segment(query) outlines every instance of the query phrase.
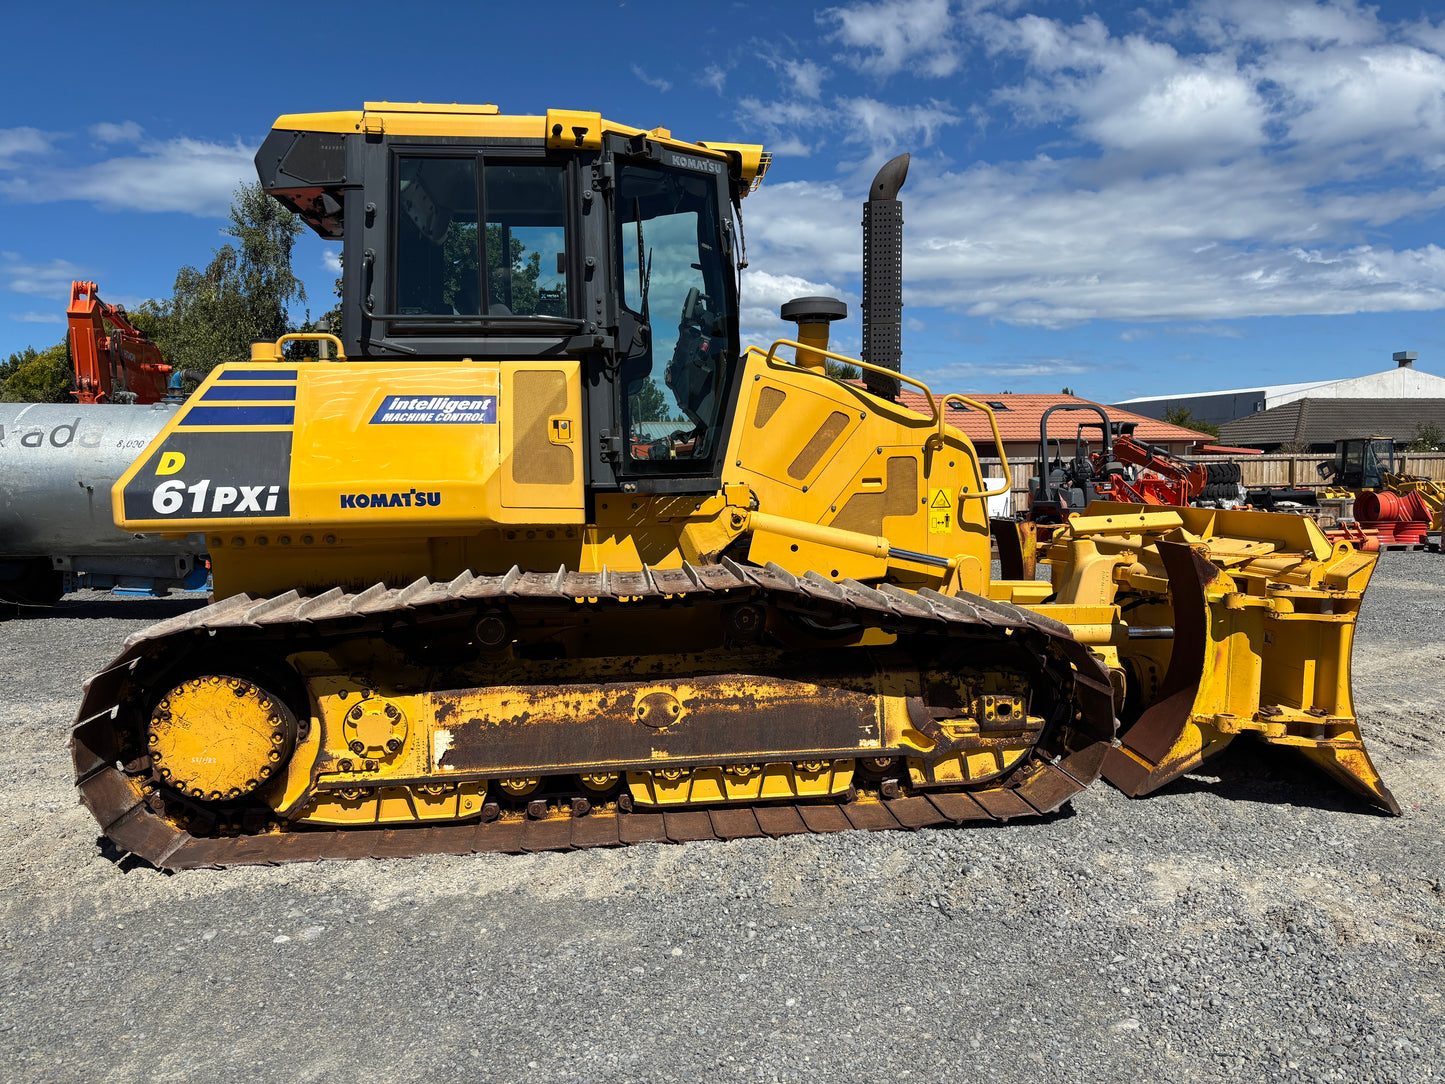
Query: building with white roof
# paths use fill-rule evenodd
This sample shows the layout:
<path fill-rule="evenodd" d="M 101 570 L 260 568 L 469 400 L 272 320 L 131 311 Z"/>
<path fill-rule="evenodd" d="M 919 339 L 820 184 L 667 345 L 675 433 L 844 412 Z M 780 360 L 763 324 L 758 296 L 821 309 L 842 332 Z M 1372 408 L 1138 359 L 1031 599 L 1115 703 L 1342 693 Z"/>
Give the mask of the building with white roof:
<path fill-rule="evenodd" d="M 1418 354 L 1411 350 L 1393 354 L 1394 368 L 1362 376 L 1326 381 L 1315 381 L 1142 397 L 1122 401 L 1115 405 L 1149 417 L 1163 418 L 1167 410 L 1187 408 L 1193 420 L 1219 425 L 1303 399 L 1445 399 L 1445 378 L 1414 369 Z"/>

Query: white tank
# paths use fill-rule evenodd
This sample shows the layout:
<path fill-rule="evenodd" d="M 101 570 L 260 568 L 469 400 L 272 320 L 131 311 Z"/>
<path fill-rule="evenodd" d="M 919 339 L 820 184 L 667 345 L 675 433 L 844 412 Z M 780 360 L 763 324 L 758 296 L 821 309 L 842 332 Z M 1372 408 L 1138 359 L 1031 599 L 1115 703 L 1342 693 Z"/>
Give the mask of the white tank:
<path fill-rule="evenodd" d="M 59 584 L 66 573 L 87 577 L 91 586 L 171 587 L 194 579 L 204 550 L 204 538 L 197 534 L 178 541 L 131 534 L 114 526 L 109 490 L 169 419 L 178 404 L 132 405 L 0 404 L 0 598 L 11 596 L 14 601 L 36 601 L 34 589 L 6 591 L 5 583 L 37 578 Z M 54 573 L 47 577 L 38 571 L 47 567 Z"/>

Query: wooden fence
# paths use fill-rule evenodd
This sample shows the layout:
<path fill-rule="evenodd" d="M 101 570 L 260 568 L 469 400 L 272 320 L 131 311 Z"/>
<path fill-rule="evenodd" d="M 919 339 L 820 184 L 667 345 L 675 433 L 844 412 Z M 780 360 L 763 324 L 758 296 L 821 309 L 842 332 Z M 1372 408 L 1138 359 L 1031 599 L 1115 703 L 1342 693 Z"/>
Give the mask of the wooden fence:
<path fill-rule="evenodd" d="M 1292 487 L 1315 489 L 1323 488 L 1328 483 L 1319 477 L 1315 467 L 1330 458 L 1322 453 L 1306 455 L 1292 454 L 1189 457 L 1193 462 L 1237 462 L 1241 465 L 1242 482 L 1247 488 Z M 1445 452 L 1429 453 L 1397 453 L 1397 468 L 1400 473 L 1411 474 L 1445 482 Z M 1011 486 L 1014 512 L 1026 510 L 1028 496 L 1028 478 L 1037 475 L 1037 461 L 1030 459 L 1010 459 Z M 979 457 L 985 475 L 999 476 L 1001 461 L 998 457 Z"/>

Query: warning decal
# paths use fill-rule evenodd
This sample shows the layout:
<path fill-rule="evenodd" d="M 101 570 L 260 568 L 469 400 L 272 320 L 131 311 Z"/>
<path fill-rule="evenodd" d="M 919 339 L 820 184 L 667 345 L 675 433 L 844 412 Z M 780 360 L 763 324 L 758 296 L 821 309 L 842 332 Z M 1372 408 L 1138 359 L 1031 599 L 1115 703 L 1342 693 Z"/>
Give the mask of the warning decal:
<path fill-rule="evenodd" d="M 952 501 L 948 488 L 930 488 L 929 493 L 928 511 L 929 519 L 929 533 L 950 534 L 954 528 Z"/>

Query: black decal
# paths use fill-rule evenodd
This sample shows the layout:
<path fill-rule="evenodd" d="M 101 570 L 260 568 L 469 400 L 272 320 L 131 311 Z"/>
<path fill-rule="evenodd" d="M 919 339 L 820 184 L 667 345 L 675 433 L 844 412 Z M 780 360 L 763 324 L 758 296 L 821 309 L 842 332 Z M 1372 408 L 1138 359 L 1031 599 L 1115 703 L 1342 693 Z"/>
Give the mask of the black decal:
<path fill-rule="evenodd" d="M 127 520 L 276 518 L 289 516 L 289 483 L 292 441 L 291 432 L 266 432 L 208 433 L 172 432 L 149 456 L 125 488 L 122 502 Z M 157 474 L 157 468 L 166 461 L 166 453 L 178 453 L 184 466 L 168 475 Z M 268 487 L 274 487 L 277 500 L 260 505 L 255 498 L 241 500 L 242 494 L 260 494 Z"/>

